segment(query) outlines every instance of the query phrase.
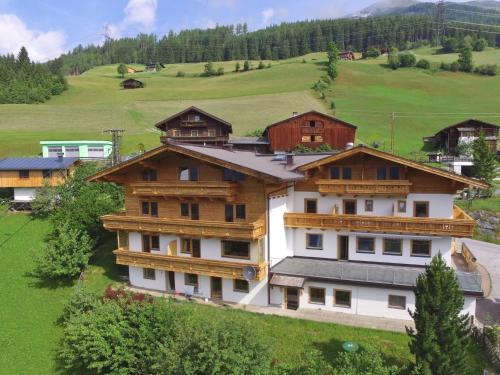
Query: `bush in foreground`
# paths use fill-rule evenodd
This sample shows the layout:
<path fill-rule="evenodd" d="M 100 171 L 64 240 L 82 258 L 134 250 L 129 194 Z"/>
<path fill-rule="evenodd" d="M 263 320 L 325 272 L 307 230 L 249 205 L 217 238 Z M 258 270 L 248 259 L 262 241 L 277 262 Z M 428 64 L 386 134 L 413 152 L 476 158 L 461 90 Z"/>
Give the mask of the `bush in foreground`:
<path fill-rule="evenodd" d="M 423 69 L 430 69 L 430 62 L 428 60 L 424 59 L 420 59 L 416 64 L 416 67 Z"/>

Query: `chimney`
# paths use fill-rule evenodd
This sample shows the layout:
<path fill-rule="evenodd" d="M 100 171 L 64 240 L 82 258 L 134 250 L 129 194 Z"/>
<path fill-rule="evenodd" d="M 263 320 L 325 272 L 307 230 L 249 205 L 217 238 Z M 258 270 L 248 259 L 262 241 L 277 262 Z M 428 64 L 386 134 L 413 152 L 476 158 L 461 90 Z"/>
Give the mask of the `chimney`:
<path fill-rule="evenodd" d="M 294 111 L 292 114 L 292 117 L 294 117 L 298 116 L 298 112 Z"/>
<path fill-rule="evenodd" d="M 57 158 L 59 162 L 62 162 L 63 160 L 63 156 L 65 155 L 61 152 L 58 152 L 57 154 Z"/>
<path fill-rule="evenodd" d="M 294 157 L 294 155 L 292 154 L 287 154 L 286 157 L 286 166 L 290 166 L 293 165 Z"/>

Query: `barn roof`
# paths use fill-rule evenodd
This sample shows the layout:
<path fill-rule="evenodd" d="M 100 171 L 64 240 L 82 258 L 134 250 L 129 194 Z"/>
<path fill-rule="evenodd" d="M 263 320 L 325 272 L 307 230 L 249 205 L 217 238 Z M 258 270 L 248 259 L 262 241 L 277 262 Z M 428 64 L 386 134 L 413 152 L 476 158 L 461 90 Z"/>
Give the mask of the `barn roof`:
<path fill-rule="evenodd" d="M 138 82 L 142 84 L 142 82 L 138 80 L 133 78 L 128 78 L 130 79 L 127 79 L 123 81 L 122 80 L 122 84 L 130 82 Z"/>
<path fill-rule="evenodd" d="M 20 158 L 6 158 L 0 159 L 0 170 L 8 171 L 17 170 L 61 170 L 68 169 L 72 165 L 76 163 L 80 159 L 73 157 L 64 157 L 61 159 L 57 157 L 40 158 L 38 157 L 22 157 Z"/>
<path fill-rule="evenodd" d="M 500 128 L 500 126 L 495 124 L 490 123 L 480 120 L 471 118 L 466 120 L 465 120 L 446 127 L 440 130 L 436 133 L 435 133 L 433 137 L 434 137 L 438 136 L 441 132 L 445 131 L 451 128 L 463 126 L 468 126 L 466 127 L 474 126 L 478 127 L 483 126 L 491 127 Z"/>
<path fill-rule="evenodd" d="M 230 133 L 232 133 L 232 124 L 220 118 L 201 109 L 195 106 L 191 106 L 179 112 L 155 124 L 155 127 L 160 128 L 158 129 L 164 130 L 165 126 L 166 123 L 181 116 L 186 113 L 193 111 L 198 112 L 222 124 L 228 128 Z"/>
<path fill-rule="evenodd" d="M 265 136 L 270 128 L 281 124 L 289 121 L 292 119 L 302 117 L 312 113 L 316 114 L 322 117 L 330 119 L 351 127 L 355 129 L 357 128 L 357 126 L 340 119 L 315 110 L 312 110 L 307 112 L 293 116 L 269 125 L 265 128 L 264 132 L 264 136 Z"/>

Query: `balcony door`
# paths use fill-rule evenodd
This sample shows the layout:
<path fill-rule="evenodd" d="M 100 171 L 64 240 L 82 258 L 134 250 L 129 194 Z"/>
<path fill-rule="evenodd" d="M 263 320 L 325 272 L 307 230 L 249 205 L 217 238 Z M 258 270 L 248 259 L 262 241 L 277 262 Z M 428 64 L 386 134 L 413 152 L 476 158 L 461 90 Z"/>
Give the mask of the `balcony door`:
<path fill-rule="evenodd" d="M 285 301 L 286 309 L 297 310 L 299 306 L 299 288 L 288 287 L 286 288 L 285 289 Z"/>
<path fill-rule="evenodd" d="M 349 248 L 349 236 L 338 236 L 338 260 L 348 260 Z"/>
<path fill-rule="evenodd" d="M 350 199 L 348 200 L 343 200 L 343 214 L 352 215 L 356 215 L 357 211 L 356 205 L 356 200 L 352 200 Z"/>
<path fill-rule="evenodd" d="M 211 277 L 211 298 L 213 299 L 217 299 L 221 300 L 223 296 L 222 293 L 222 278 L 218 277 Z"/>

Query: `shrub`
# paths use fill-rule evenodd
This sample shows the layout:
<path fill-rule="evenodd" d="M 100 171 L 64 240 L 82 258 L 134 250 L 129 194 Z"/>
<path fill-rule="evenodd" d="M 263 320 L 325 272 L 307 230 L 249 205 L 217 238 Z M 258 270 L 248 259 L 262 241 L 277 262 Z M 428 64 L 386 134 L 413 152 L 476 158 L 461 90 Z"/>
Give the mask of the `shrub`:
<path fill-rule="evenodd" d="M 243 69 L 244 71 L 248 71 L 251 70 L 251 65 L 249 61 L 247 60 L 245 60 L 244 63 Z"/>
<path fill-rule="evenodd" d="M 400 66 L 400 61 L 398 53 L 398 50 L 394 48 L 392 48 L 388 55 L 388 66 L 394 70 L 398 69 Z"/>
<path fill-rule="evenodd" d="M 48 184 L 48 182 L 44 182 L 44 186 L 36 191 L 33 201 L 31 203 L 32 215 L 37 218 L 46 218 L 54 212 L 56 208 L 57 202 L 57 194 L 56 189 Z"/>
<path fill-rule="evenodd" d="M 428 60 L 424 59 L 420 59 L 416 64 L 417 67 L 423 69 L 430 69 L 430 62 Z"/>
<path fill-rule="evenodd" d="M 401 369 L 397 367 L 387 365 L 378 351 L 370 347 L 367 347 L 358 352 L 352 353 L 348 353 L 342 352 L 336 359 L 333 365 L 333 375 L 355 375 L 360 374 L 383 375 L 396 375 L 400 373 Z"/>
<path fill-rule="evenodd" d="M 380 56 L 381 55 L 381 51 L 378 48 L 372 47 L 368 49 L 369 50 L 363 52 L 362 55 L 363 58 L 376 58 Z"/>
<path fill-rule="evenodd" d="M 271 68 L 272 67 L 271 63 L 268 63 L 266 67 L 267 68 Z"/>
<path fill-rule="evenodd" d="M 69 322 L 70 318 L 89 312 L 95 308 L 100 301 L 97 294 L 86 289 L 83 285 L 79 285 L 76 290 L 69 299 L 63 310 L 63 314 L 58 321 L 64 325 Z"/>
<path fill-rule="evenodd" d="M 176 75 L 178 77 L 183 77 L 185 76 L 185 72 L 181 71 L 178 71 Z"/>
<path fill-rule="evenodd" d="M 458 40 L 456 38 L 452 37 L 444 37 L 443 40 L 442 45 L 442 49 L 444 53 L 452 53 L 458 50 L 459 44 Z"/>
<path fill-rule="evenodd" d="M 498 68 L 497 70 L 497 65 L 480 65 L 482 66 L 478 66 L 474 69 L 474 73 L 484 75 L 493 76 L 497 75 Z"/>
<path fill-rule="evenodd" d="M 459 57 L 457 61 L 459 68 L 460 71 L 467 72 L 472 72 L 473 70 L 472 48 L 468 46 L 465 46 L 461 51 L 459 55 Z"/>
<path fill-rule="evenodd" d="M 239 72 L 241 68 L 239 61 L 237 62 L 236 62 L 235 66 L 235 70 L 234 70 L 235 72 Z"/>
<path fill-rule="evenodd" d="M 402 67 L 410 67 L 415 66 L 416 62 L 416 58 L 414 54 L 407 52 L 405 53 L 401 53 L 399 56 L 399 60 L 401 68 Z"/>
<path fill-rule="evenodd" d="M 265 65 L 261 60 L 258 65 L 258 69 L 264 69 L 265 67 Z"/>
<path fill-rule="evenodd" d="M 204 66 L 204 71 L 202 74 L 202 76 L 207 77 L 218 75 L 213 65 L 212 61 L 208 61 Z"/>
<path fill-rule="evenodd" d="M 219 67 L 217 70 L 217 71 L 216 75 L 219 76 L 225 75 L 224 74 L 224 69 L 223 67 Z"/>
<path fill-rule="evenodd" d="M 449 70 L 453 72 L 457 72 L 459 70 L 459 66 L 460 67 L 458 62 L 456 61 L 454 62 L 452 62 L 449 66 Z"/>
<path fill-rule="evenodd" d="M 488 45 L 487 41 L 483 38 L 479 38 L 473 43 L 473 47 L 474 51 L 483 51 Z"/>
<path fill-rule="evenodd" d="M 262 137 L 263 133 L 264 133 L 264 129 L 262 128 L 258 128 L 260 129 L 256 129 L 249 131 L 247 131 L 245 135 L 247 137 Z"/>
<path fill-rule="evenodd" d="M 306 59 L 304 57 L 302 60 L 302 63 L 307 63 Z"/>

